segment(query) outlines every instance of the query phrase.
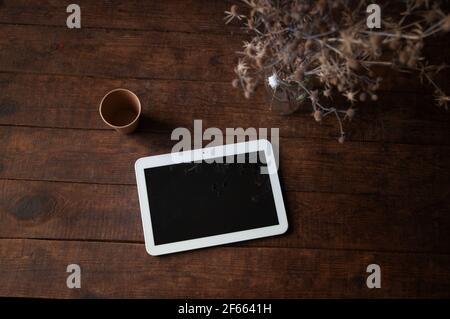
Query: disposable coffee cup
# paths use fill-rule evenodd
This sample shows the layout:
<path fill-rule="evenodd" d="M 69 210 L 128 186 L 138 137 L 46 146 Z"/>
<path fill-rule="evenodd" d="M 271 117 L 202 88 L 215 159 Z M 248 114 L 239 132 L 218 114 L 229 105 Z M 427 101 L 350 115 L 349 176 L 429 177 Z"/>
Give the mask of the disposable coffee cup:
<path fill-rule="evenodd" d="M 128 134 L 132 132 L 137 128 L 138 122 L 141 112 L 141 104 L 139 98 L 132 92 L 126 89 L 118 88 L 107 93 L 100 102 L 99 111 L 102 120 L 109 126 L 113 128 L 117 131 L 124 134 Z"/>

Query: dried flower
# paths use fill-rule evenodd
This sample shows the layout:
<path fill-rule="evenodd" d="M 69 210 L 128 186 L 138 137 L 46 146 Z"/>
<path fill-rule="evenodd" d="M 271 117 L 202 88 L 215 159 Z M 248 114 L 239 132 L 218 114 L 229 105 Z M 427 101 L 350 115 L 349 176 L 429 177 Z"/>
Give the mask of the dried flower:
<path fill-rule="evenodd" d="M 438 95 L 435 98 L 439 106 L 444 107 L 447 109 L 448 109 L 448 105 L 450 102 L 450 96 L 445 95 L 442 93 Z"/>
<path fill-rule="evenodd" d="M 298 67 L 295 72 L 294 75 L 294 80 L 300 82 L 304 80 L 304 70 L 300 67 Z"/>
<path fill-rule="evenodd" d="M 239 59 L 237 66 L 235 69 L 236 74 L 241 75 L 246 75 L 247 72 L 249 68 L 247 64 L 243 59 Z"/>
<path fill-rule="evenodd" d="M 225 11 L 226 16 L 225 17 L 224 19 L 226 24 L 230 23 L 232 20 L 236 18 L 236 19 L 240 20 L 243 18 L 245 18 L 245 15 L 242 15 L 238 14 L 238 6 L 236 5 L 232 5 L 229 11 Z"/>
<path fill-rule="evenodd" d="M 350 58 L 347 59 L 347 64 L 350 68 L 354 70 L 358 70 L 360 65 L 359 64 L 356 59 Z"/>
<path fill-rule="evenodd" d="M 356 96 L 357 92 L 350 91 L 346 91 L 344 95 L 347 99 L 349 101 L 353 104 L 355 101 L 356 103 Z"/>
<path fill-rule="evenodd" d="M 323 116 L 323 112 L 320 110 L 316 110 L 315 112 L 314 110 L 313 116 L 316 121 L 319 122 L 322 120 Z"/>
<path fill-rule="evenodd" d="M 278 87 L 280 83 L 278 77 L 276 73 L 273 73 L 267 80 L 270 87 L 274 90 Z"/>
<path fill-rule="evenodd" d="M 319 99 L 319 94 L 318 90 L 315 90 L 310 92 L 310 96 L 309 97 L 313 106 L 315 106 L 317 103 Z"/>
<path fill-rule="evenodd" d="M 448 108 L 449 98 L 432 78 L 445 67 L 429 64 L 423 55 L 424 39 L 436 34 L 450 31 L 450 16 L 441 9 L 441 1 L 417 0 L 402 1 L 386 0 L 383 4 L 383 28 L 371 30 L 365 27 L 367 0 L 319 0 L 315 1 L 305 0 L 241 0 L 249 12 L 245 15 L 240 13 L 237 5 L 231 6 L 230 10 L 225 12 L 225 23 L 240 20 L 253 35 L 250 41 L 244 42 L 242 56 L 234 70 L 237 76 L 232 85 L 243 89 L 246 98 L 250 98 L 260 79 L 264 79 L 272 90 L 277 90 L 280 86 L 297 101 L 310 101 L 314 119 L 319 122 L 329 115 L 337 120 L 340 134 L 339 142 L 344 142 L 343 119 L 352 119 L 356 115 L 353 105 L 359 102 L 378 101 L 377 92 L 382 81 L 377 75 L 378 67 L 388 67 L 393 69 L 414 72 L 434 87 L 436 104 Z M 325 106 L 321 104 L 320 97 L 332 98 L 334 94 L 341 94 L 352 104 L 350 108 L 339 109 L 335 106 Z"/>
<path fill-rule="evenodd" d="M 449 14 L 443 19 L 442 28 L 445 32 L 446 32 L 450 31 L 450 14 Z"/>
<path fill-rule="evenodd" d="M 349 120 L 353 119 L 353 118 L 355 114 L 355 109 L 351 107 L 347 109 L 345 113 L 345 118 L 348 118 Z"/>

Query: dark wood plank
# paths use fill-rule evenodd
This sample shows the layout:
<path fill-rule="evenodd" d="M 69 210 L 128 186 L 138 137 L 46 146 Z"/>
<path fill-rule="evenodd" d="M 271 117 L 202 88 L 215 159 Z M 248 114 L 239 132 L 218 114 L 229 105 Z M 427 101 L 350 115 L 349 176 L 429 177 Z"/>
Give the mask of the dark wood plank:
<path fill-rule="evenodd" d="M 420 252 L 450 253 L 450 196 L 402 198 L 386 196 L 308 193 L 309 192 L 285 192 L 284 196 L 288 213 L 290 229 L 286 235 L 237 244 L 233 246 L 345 249 Z M 136 189 L 134 185 L 93 185 L 66 183 L 0 180 L 0 238 L 27 238 L 137 242 L 143 243 L 142 229 Z"/>
<path fill-rule="evenodd" d="M 246 37 L 238 27 L 223 25 L 223 11 L 230 6 L 229 2 L 199 0 L 149 1 L 82 1 L 83 30 L 66 30 L 65 4 L 55 0 L 35 2 L 3 0 L 0 4 L 0 240 L 0 296 L 43 297 L 264 297 L 288 298 L 307 297 L 450 297 L 450 231 L 449 115 L 431 105 L 430 88 L 421 88 L 418 81 L 408 74 L 393 76 L 388 68 L 379 72 L 385 79 L 378 102 L 361 105 L 360 118 L 350 124 L 352 141 L 339 146 L 332 138 L 337 129 L 333 122 L 315 124 L 305 112 L 288 117 L 270 114 L 262 90 L 250 101 L 230 87 L 237 51 Z M 206 127 L 280 127 L 282 136 L 281 143 L 281 176 L 291 229 L 286 235 L 238 244 L 155 258 L 145 255 L 133 168 L 134 161 L 139 157 L 169 152 L 173 144 L 168 133 L 177 126 L 192 128 L 193 119 L 203 119 Z M 107 90 L 120 86 L 136 90 L 146 109 L 138 134 L 122 137 L 102 125 L 97 113 L 97 103 Z M 65 288 L 66 265 L 78 262 L 83 268 L 83 290 L 72 290 Z M 380 263 L 383 272 L 382 289 L 368 290 L 365 285 L 366 265 Z M 436 61 L 448 59 L 448 42 L 433 40 L 427 49 Z M 449 74 L 442 74 L 445 83 Z"/>
<path fill-rule="evenodd" d="M 366 193 L 408 196 L 422 195 L 432 197 L 448 193 L 448 185 L 450 171 L 448 159 L 450 147 L 423 146 L 351 142 L 340 145 L 335 141 L 282 138 L 280 142 L 280 165 L 284 190 L 344 193 Z M 3 147 L 3 153 L 0 159 L 0 178 L 118 184 L 135 184 L 134 167 L 135 160 L 140 157 L 170 152 L 174 143 L 167 134 L 143 133 L 125 136 L 112 131 L 94 131 L 59 129 L 40 129 L 21 127 L 0 127 L 0 142 Z"/>
<path fill-rule="evenodd" d="M 338 130 L 335 118 L 326 119 L 323 123 L 317 124 L 310 115 L 310 106 L 306 105 L 297 113 L 290 116 L 282 116 L 271 111 L 264 91 L 260 90 L 252 100 L 246 100 L 238 90 L 233 89 L 229 83 L 187 81 L 102 79 L 83 77 L 0 73 L 0 90 L 2 94 L 0 101 L 0 124 L 71 128 L 108 129 L 100 119 L 97 107 L 104 93 L 115 87 L 126 87 L 136 92 L 142 100 L 145 119 L 142 123 L 141 130 L 159 131 L 169 133 L 174 127 L 185 127 L 192 129 L 194 119 L 202 119 L 204 127 L 217 127 L 223 130 L 228 127 L 257 127 L 279 128 L 281 137 L 333 138 Z M 362 105 L 352 123 L 346 122 L 346 128 L 350 141 L 381 141 L 414 144 L 450 144 L 450 115 L 441 109 L 432 106 L 432 97 L 418 94 L 392 93 L 384 92 L 378 102 Z"/>
<path fill-rule="evenodd" d="M 151 257 L 146 254 L 143 244 L 131 244 L 18 240 L 0 240 L 0 296 L 69 298 L 84 297 L 138 297 L 221 298 L 277 298 L 372 297 L 450 297 L 449 255 L 400 254 L 392 253 L 319 250 L 253 248 L 230 248 L 218 247 L 161 257 Z M 66 289 L 66 266 L 76 262 L 82 267 L 81 289 Z M 382 272 L 381 289 L 368 289 L 365 282 L 367 277 L 366 268 L 371 263 L 380 264 Z"/>
<path fill-rule="evenodd" d="M 136 29 L 143 30 L 213 33 L 223 34 L 232 32 L 242 33 L 239 24 L 230 24 L 225 27 L 224 22 L 224 11 L 229 9 L 232 2 L 219 0 L 186 0 L 164 1 L 149 1 L 129 0 L 125 1 L 95 0 L 83 0 L 78 2 L 81 8 L 82 18 L 82 28 Z M 16 0 L 2 0 L 0 7 L 0 23 L 42 25 L 65 27 L 67 17 L 66 8 L 68 4 L 57 0 L 42 0 L 38 1 Z"/>
<path fill-rule="evenodd" d="M 231 82 L 236 58 L 235 51 L 241 47 L 241 42 L 236 40 L 234 36 L 222 35 L 218 36 L 212 35 L 124 30 L 101 30 L 81 29 L 70 33 L 66 28 L 57 28 L 33 26 L 0 25 L 0 69 L 4 71 L 88 75 L 127 78 L 145 78 L 178 79 Z"/>
<path fill-rule="evenodd" d="M 247 38 L 240 35 L 190 34 L 185 33 L 130 30 L 85 29 L 71 31 L 64 27 L 58 28 L 39 26 L 9 25 L 0 25 L 0 70 L 9 72 L 44 73 L 103 77 L 209 81 L 230 83 L 234 77 L 234 68 L 238 57 L 235 52 L 242 49 L 242 41 Z M 396 73 L 396 76 L 392 76 L 393 71 L 388 68 L 381 68 L 377 74 L 385 78 L 382 85 L 382 90 L 393 90 L 409 92 L 431 92 L 430 88 L 422 87 L 416 77 L 406 73 Z M 436 61 L 447 61 L 447 50 L 441 48 L 433 51 Z"/>
<path fill-rule="evenodd" d="M 100 185 L 44 182 L 0 180 L 0 214 L 2 221 L 0 228 L 0 238 L 11 238 L 16 237 L 90 240 L 140 242 L 144 241 L 141 225 L 136 186 L 130 185 Z"/>

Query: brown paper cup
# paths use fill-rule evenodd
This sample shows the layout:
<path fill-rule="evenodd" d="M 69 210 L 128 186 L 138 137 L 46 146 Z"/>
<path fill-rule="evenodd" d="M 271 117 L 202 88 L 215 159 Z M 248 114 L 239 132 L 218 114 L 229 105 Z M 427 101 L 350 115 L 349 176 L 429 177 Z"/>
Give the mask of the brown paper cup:
<path fill-rule="evenodd" d="M 119 132 L 126 134 L 133 132 L 137 127 L 139 117 L 141 113 L 141 104 L 139 98 L 132 92 L 126 89 L 118 88 L 107 93 L 100 102 L 99 111 L 101 118 L 105 123 Z"/>

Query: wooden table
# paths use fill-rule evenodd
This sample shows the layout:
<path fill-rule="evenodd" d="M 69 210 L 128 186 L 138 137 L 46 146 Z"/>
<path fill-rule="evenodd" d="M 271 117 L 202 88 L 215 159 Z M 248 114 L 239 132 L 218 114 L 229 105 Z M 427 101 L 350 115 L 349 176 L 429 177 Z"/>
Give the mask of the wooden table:
<path fill-rule="evenodd" d="M 305 111 L 286 117 L 270 112 L 262 89 L 250 101 L 231 86 L 236 54 L 246 36 L 237 26 L 223 25 L 223 11 L 229 7 L 229 2 L 202 0 L 147 1 L 114 1 L 80 0 L 83 28 L 70 30 L 66 26 L 66 3 L 56 0 L 2 0 L 0 4 L 0 296 L 55 297 L 259 297 L 263 298 L 334 297 L 450 297 L 450 114 L 434 106 L 430 90 L 408 75 L 386 76 L 379 101 L 362 105 L 355 120 L 347 125 L 349 140 L 341 146 L 334 137 L 338 127 L 330 120 L 318 125 Z M 193 119 L 203 119 L 203 127 L 280 127 L 280 171 L 291 231 L 282 236 L 160 257 L 150 257 L 145 251 L 133 167 L 138 157 L 169 152 L 174 143 L 169 136 L 175 127 L 193 128 Z M 98 114 L 98 103 L 105 92 L 118 86 L 134 90 L 142 100 L 144 115 L 138 132 L 129 136 L 120 135 L 104 125 Z M 382 289 L 368 289 L 366 267 L 373 263 L 381 266 Z M 66 266 L 73 263 L 82 268 L 81 289 L 68 289 Z M 441 58 L 448 56 L 448 41 L 437 40 L 430 44 L 429 51 Z"/>

